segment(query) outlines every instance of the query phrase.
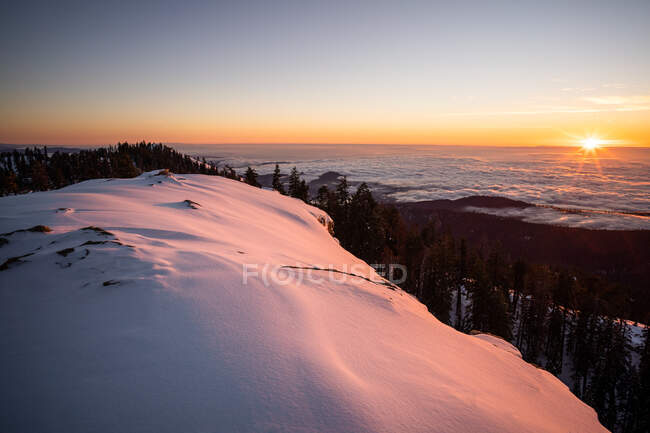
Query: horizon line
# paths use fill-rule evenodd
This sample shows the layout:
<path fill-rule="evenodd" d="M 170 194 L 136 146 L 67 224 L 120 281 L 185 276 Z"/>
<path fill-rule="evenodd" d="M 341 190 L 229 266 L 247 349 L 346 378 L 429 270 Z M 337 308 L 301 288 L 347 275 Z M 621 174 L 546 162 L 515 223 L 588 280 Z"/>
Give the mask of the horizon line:
<path fill-rule="evenodd" d="M 203 143 L 189 142 L 173 142 L 154 140 L 140 140 L 119 140 L 111 143 L 83 144 L 49 143 L 14 143 L 0 142 L 0 146 L 21 147 L 61 147 L 65 148 L 86 147 L 104 147 L 113 146 L 122 143 L 136 144 L 142 142 L 167 145 L 210 146 L 392 146 L 425 147 L 429 146 L 444 147 L 474 147 L 499 148 L 581 148 L 580 144 L 568 144 L 564 145 L 554 144 L 533 144 L 529 145 L 493 144 L 444 144 L 422 143 L 339 143 L 317 142 L 312 143 L 298 142 L 210 142 Z M 614 148 L 625 148 L 650 149 L 650 145 L 624 144 L 617 145 L 599 146 L 604 149 Z"/>

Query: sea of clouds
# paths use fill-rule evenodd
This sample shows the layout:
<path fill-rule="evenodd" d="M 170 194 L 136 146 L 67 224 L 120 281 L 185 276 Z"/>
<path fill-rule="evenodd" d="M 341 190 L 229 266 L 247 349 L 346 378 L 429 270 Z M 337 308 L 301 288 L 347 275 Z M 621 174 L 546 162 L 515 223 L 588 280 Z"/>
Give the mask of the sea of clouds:
<path fill-rule="evenodd" d="M 294 165 L 310 180 L 315 179 L 323 173 L 333 171 L 346 175 L 351 182 L 367 182 L 376 193 L 385 199 L 403 202 L 442 199 L 454 199 L 475 195 L 500 196 L 555 208 L 523 208 L 493 209 L 473 208 L 468 210 L 514 217 L 533 222 L 599 229 L 650 229 L 650 217 L 637 214 L 650 212 L 650 148 L 620 148 L 600 149 L 594 154 L 586 154 L 577 148 L 503 148 L 428 146 L 396 146 L 368 147 L 365 152 L 357 146 L 350 153 L 338 146 L 330 148 L 322 146 L 302 151 L 300 147 L 281 148 L 277 153 L 266 147 L 256 152 L 243 147 L 215 158 L 237 167 L 254 166 L 260 174 L 271 173 L 277 160 L 285 173 Z M 561 209 L 579 209 L 583 212 L 569 212 Z"/>

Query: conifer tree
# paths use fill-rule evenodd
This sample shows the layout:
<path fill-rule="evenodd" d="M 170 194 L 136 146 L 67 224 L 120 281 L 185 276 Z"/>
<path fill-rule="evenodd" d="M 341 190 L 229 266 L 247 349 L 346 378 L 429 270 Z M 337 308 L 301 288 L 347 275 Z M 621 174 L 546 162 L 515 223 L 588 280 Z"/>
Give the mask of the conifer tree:
<path fill-rule="evenodd" d="M 650 327 L 646 327 L 644 333 L 645 339 L 640 351 L 640 358 L 636 380 L 633 386 L 629 401 L 629 413 L 625 424 L 626 430 L 635 433 L 647 432 L 650 431 Z M 646 320 L 647 324 L 650 320 Z"/>
<path fill-rule="evenodd" d="M 596 336 L 600 331 L 600 321 L 598 317 L 598 303 L 597 299 L 589 297 L 582 300 L 578 307 L 579 312 L 576 324 L 571 336 L 570 347 L 572 355 L 572 366 L 573 392 L 580 398 L 584 398 L 588 390 L 589 381 L 594 365 L 594 361 L 597 356 L 597 344 Z"/>
<path fill-rule="evenodd" d="M 456 309 L 455 328 L 458 330 L 464 330 L 464 323 L 462 299 L 462 288 L 466 285 L 467 271 L 467 248 L 465 239 L 463 238 L 460 243 L 458 266 L 458 271 L 456 283 Z"/>
<path fill-rule="evenodd" d="M 349 187 L 347 181 L 347 177 L 343 176 L 340 180 L 337 186 L 336 191 L 336 197 L 337 201 L 340 206 L 345 207 L 349 204 L 350 198 Z"/>
<path fill-rule="evenodd" d="M 49 189 L 49 179 L 45 165 L 39 160 L 34 160 L 31 164 L 31 178 L 32 188 L 36 191 L 44 191 Z"/>
<path fill-rule="evenodd" d="M 272 181 L 272 188 L 277 191 L 286 196 L 286 192 L 283 185 L 281 181 L 281 174 L 280 169 L 278 164 L 276 164 L 275 167 L 273 174 Z"/>
<path fill-rule="evenodd" d="M 335 235 L 345 249 L 349 248 L 352 242 L 351 237 L 352 231 L 349 220 L 350 206 L 350 199 L 349 190 L 346 177 L 342 177 L 337 186 L 334 195 L 334 200 L 330 205 L 330 215 L 334 220 L 334 227 Z"/>
<path fill-rule="evenodd" d="M 245 173 L 245 183 L 255 187 L 261 187 L 257 179 L 258 179 L 258 175 L 256 171 L 252 168 L 249 165 Z"/>
<path fill-rule="evenodd" d="M 316 205 L 321 209 L 327 212 L 329 212 L 330 191 L 326 185 L 322 185 L 317 191 L 316 200 Z"/>
<path fill-rule="evenodd" d="M 138 169 L 134 165 L 132 160 L 127 150 L 123 149 L 116 154 L 114 162 L 115 162 L 113 173 L 113 177 L 120 178 L 129 178 L 134 177 L 138 175 Z M 92 178 L 90 174 L 84 172 L 84 178 L 88 179 Z M 88 169 L 92 166 L 85 164 L 81 166 Z"/>
<path fill-rule="evenodd" d="M 309 198 L 309 188 L 305 180 L 301 178 L 298 189 L 297 197 L 305 202 L 308 202 Z"/>
<path fill-rule="evenodd" d="M 403 263 L 407 270 L 407 277 L 403 288 L 408 292 L 415 294 L 418 299 L 421 295 L 422 281 L 422 268 L 425 252 L 425 247 L 421 237 L 419 231 L 411 229 L 405 237 L 404 244 L 401 249 L 402 258 Z"/>
<path fill-rule="evenodd" d="M 516 321 L 518 317 L 519 304 L 521 296 L 525 289 L 525 284 L 526 264 L 523 260 L 519 259 L 513 264 L 513 278 L 512 289 L 513 291 L 511 307 L 510 309 L 512 318 Z"/>
<path fill-rule="evenodd" d="M 296 167 L 294 166 L 291 171 L 289 177 L 289 181 L 288 194 L 292 197 L 298 198 L 300 194 L 300 177 Z"/>
<path fill-rule="evenodd" d="M 349 204 L 350 209 L 349 214 L 349 231 L 347 244 L 351 252 L 370 263 L 378 263 L 382 250 L 381 243 L 383 236 L 380 231 L 381 227 L 379 223 L 377 211 L 377 205 L 366 183 L 362 183 L 352 197 Z"/>

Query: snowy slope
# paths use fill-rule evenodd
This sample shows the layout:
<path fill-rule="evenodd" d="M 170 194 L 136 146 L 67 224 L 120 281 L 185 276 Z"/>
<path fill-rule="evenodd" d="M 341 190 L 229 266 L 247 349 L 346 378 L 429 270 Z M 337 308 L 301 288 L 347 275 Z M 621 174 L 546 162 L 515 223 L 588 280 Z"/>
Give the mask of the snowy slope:
<path fill-rule="evenodd" d="M 6 264 L 0 274 L 0 432 L 179 432 L 292 431 L 347 432 L 604 432 L 593 410 L 574 397 L 565 385 L 548 373 L 522 361 L 515 351 L 493 338 L 464 335 L 439 322 L 413 297 L 385 286 L 368 266 L 342 249 L 321 223 L 327 216 L 300 201 L 222 178 L 196 175 L 158 176 L 148 173 L 134 179 L 89 181 L 56 191 L 0 198 L 0 232 L 5 233 L 40 225 L 50 226 L 52 232 L 24 231 L 1 235 L 9 242 L 0 247 L 0 262 L 32 253 Z M 328 267 L 365 276 L 372 281 L 336 273 L 337 282 L 327 280 L 328 273 L 298 282 L 298 270 L 276 276 L 262 271 L 264 266 Z M 257 264 L 258 277 L 250 274 L 243 283 L 243 266 Z"/>

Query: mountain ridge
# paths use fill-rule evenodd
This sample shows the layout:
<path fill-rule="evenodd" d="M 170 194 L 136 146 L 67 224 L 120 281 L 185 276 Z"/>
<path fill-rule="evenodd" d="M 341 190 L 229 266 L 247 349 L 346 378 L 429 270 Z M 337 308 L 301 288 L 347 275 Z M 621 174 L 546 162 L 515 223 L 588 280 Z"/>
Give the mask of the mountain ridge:
<path fill-rule="evenodd" d="M 203 431 L 215 428 L 232 431 L 470 431 L 503 432 L 606 431 L 598 422 L 595 412 L 575 397 L 556 377 L 523 361 L 510 348 L 456 331 L 438 321 L 411 295 L 358 278 L 340 278 L 351 271 L 381 281 L 372 268 L 340 247 L 327 230 L 328 215 L 295 199 L 216 176 L 158 174 L 151 171 L 133 179 L 97 179 L 46 192 L 0 198 L 0 232 L 7 233 L 40 225 L 52 229 L 11 233 L 0 250 L 2 262 L 17 257 L 0 275 L 1 364 L 6 367 L 0 381 L 5 396 L 0 426 L 3 431 Z M 295 272 L 279 270 L 287 266 L 337 269 L 337 280 Z"/>

